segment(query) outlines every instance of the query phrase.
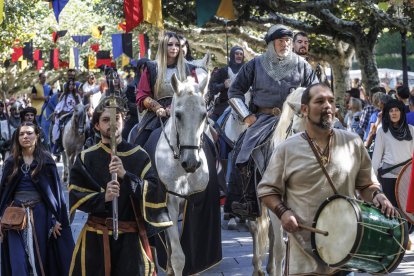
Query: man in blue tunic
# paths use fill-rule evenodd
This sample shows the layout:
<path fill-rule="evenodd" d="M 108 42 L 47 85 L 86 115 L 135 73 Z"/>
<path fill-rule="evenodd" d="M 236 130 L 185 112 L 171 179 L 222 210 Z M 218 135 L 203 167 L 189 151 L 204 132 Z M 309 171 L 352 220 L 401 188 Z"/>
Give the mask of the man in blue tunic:
<path fill-rule="evenodd" d="M 309 63 L 303 58 L 292 52 L 292 42 L 293 32 L 284 25 L 274 25 L 268 31 L 265 37 L 267 48 L 265 53 L 251 60 L 242 67 L 228 91 L 229 103 L 238 114 L 240 119 L 249 126 L 239 142 L 240 148 L 235 159 L 235 165 L 241 175 L 242 182 L 230 181 L 229 185 L 240 186 L 236 188 L 228 188 L 233 191 L 237 190 L 244 191 L 240 193 L 241 201 L 232 203 L 232 209 L 235 214 L 245 218 L 254 220 L 260 214 L 257 202 L 255 182 L 252 178 L 253 174 L 251 170 L 252 166 L 251 155 L 254 148 L 264 142 L 271 133 L 278 121 L 283 104 L 292 89 L 299 87 L 306 87 L 318 81 Z M 251 89 L 252 99 L 249 108 L 244 103 L 244 94 Z"/>

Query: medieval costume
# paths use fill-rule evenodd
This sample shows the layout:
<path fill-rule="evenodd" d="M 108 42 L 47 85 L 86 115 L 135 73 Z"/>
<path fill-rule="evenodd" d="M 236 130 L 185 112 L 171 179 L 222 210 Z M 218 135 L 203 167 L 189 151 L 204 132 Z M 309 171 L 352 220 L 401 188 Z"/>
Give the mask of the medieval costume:
<path fill-rule="evenodd" d="M 227 94 L 228 90 L 225 86 L 224 82 L 229 78 L 231 83 L 234 81 L 241 67 L 243 66 L 244 62 L 236 63 L 235 59 L 235 55 L 236 51 L 243 51 L 243 47 L 235 46 L 230 50 L 230 59 L 228 65 L 217 70 L 211 77 L 209 85 L 209 97 L 218 96 L 214 101 L 213 110 L 210 116 L 215 122 L 222 115 L 224 111 L 228 106 L 228 96 Z"/>
<path fill-rule="evenodd" d="M 44 84 L 39 83 L 35 85 L 34 84 L 32 91 L 32 96 L 33 94 L 39 97 L 50 97 L 53 93 L 52 89 L 50 85 L 46 83 Z M 40 117 L 43 109 L 45 109 L 43 107 L 47 102 L 47 100 L 39 99 L 31 99 L 31 103 L 32 107 L 36 108 L 37 113 Z"/>
<path fill-rule="evenodd" d="M 310 146 L 301 133 L 290 137 L 276 148 L 265 172 L 257 188 L 258 198 L 274 194 L 279 195 L 287 207 L 292 209 L 299 222 L 305 225 L 312 225 L 316 213 L 323 201 L 335 194 L 320 166 Z M 355 199 L 355 190 L 362 190 L 373 184 L 380 186 L 371 167 L 371 161 L 362 141 L 356 134 L 341 130 L 333 129 L 331 140 L 329 157 L 326 168 L 339 194 Z M 319 261 L 311 250 L 311 231 L 298 231 L 293 234 L 289 233 L 289 271 L 290 275 L 325 275 L 333 273 L 333 269 Z"/>
<path fill-rule="evenodd" d="M 6 160 L 3 171 L 0 190 L 0 215 L 4 213 L 5 208 L 12 203 L 16 206 L 23 204 L 30 207 L 30 211 L 33 215 L 34 224 L 22 231 L 8 230 L 1 245 L 1 275 L 6 276 L 19 275 L 41 275 L 39 262 L 34 240 L 36 237 L 45 275 L 68 275 L 71 257 L 74 246 L 73 239 L 67 214 L 67 209 L 57 168 L 55 162 L 48 154 L 41 170 L 32 178 L 31 173 L 37 165 L 37 160 L 33 161 L 30 167 L 25 166 L 24 160 L 19 161 L 19 170 L 17 174 L 10 182 L 7 177 L 12 174 L 13 164 L 12 156 Z M 62 225 L 61 235 L 55 238 L 51 235 L 56 221 Z"/>
<path fill-rule="evenodd" d="M 253 217 L 258 216 L 258 208 L 256 200 L 254 181 L 247 176 L 252 174 L 249 163 L 253 149 L 264 142 L 273 131 L 279 119 L 282 107 L 291 90 L 300 87 L 306 87 L 318 81 L 310 65 L 301 57 L 291 51 L 284 57 L 279 56 L 275 49 L 274 40 L 282 38 L 291 38 L 294 33 L 282 25 L 275 25 L 270 28 L 266 36 L 267 50 L 264 54 L 251 60 L 242 67 L 228 91 L 229 102 L 232 107 L 238 114 L 242 120 L 254 113 L 257 119 L 246 131 L 240 144 L 240 148 L 236 157 L 234 157 L 235 166 L 242 171 L 243 177 L 245 184 L 238 189 L 248 191 L 243 196 L 249 206 L 247 217 Z M 244 94 L 248 92 L 251 87 L 251 97 L 250 110 L 246 107 Z M 232 179 L 228 185 L 242 185 Z"/>
<path fill-rule="evenodd" d="M 70 184 L 69 188 L 70 208 L 71 215 L 78 209 L 89 214 L 88 219 L 80 234 L 73 254 L 70 275 L 152 275 L 155 270 L 155 264 L 152 259 L 145 228 L 142 224 L 138 224 L 136 218 L 141 218 L 141 202 L 142 194 L 148 186 L 157 181 L 155 171 L 147 154 L 140 146 L 134 146 L 124 141 L 117 145 L 117 156 L 121 159 L 126 172 L 124 178 L 118 180 L 120 184 L 120 195 L 118 199 L 119 223 L 119 235 L 118 240 L 112 239 L 112 202 L 105 202 L 106 184 L 112 179 L 108 169 L 111 158 L 111 150 L 109 146 L 101 142 L 81 152 L 76 161 L 70 173 Z M 168 226 L 172 223 L 167 221 L 161 226 Z"/>

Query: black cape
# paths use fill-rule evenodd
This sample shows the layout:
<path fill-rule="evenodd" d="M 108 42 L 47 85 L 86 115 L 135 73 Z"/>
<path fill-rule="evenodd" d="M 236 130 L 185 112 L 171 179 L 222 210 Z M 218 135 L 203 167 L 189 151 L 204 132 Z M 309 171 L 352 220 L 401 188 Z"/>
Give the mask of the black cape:
<path fill-rule="evenodd" d="M 106 186 L 111 178 L 108 168 L 111 156 L 111 151 L 109 147 L 101 142 L 79 153 L 70 174 L 70 211 L 72 215 L 78 209 L 96 217 L 107 218 L 112 218 L 112 202 L 105 203 L 104 199 Z M 135 218 L 130 197 L 138 204 L 142 204 L 142 195 L 146 185 L 156 182 L 156 173 L 152 167 L 151 162 L 147 154 L 141 147 L 122 142 L 117 147 L 117 154 L 123 162 L 124 167 L 127 172 L 123 179 L 118 180 L 121 186 L 120 195 L 118 199 L 119 221 L 135 221 Z M 154 263 L 146 256 L 142 242 L 139 237 L 138 233 L 120 233 L 117 242 L 110 237 L 111 265 L 111 275 L 151 275 L 155 267 Z M 102 235 L 95 229 L 85 225 L 78 239 L 75 249 L 71 267 L 71 275 L 82 275 L 83 268 L 87 275 L 105 275 L 104 267 L 103 242 Z M 133 192 L 131 182 L 139 183 L 138 188 Z M 83 256 L 81 247 L 86 248 Z"/>

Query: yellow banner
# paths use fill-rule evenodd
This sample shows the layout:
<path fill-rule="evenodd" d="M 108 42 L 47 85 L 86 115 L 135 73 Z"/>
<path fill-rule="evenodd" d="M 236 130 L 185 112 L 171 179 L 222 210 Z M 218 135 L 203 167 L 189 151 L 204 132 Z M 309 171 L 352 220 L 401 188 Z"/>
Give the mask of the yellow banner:
<path fill-rule="evenodd" d="M 0 25 L 3 21 L 3 17 L 4 5 L 4 0 L 0 0 Z"/>
<path fill-rule="evenodd" d="M 129 65 L 130 61 L 130 58 L 124 54 L 122 54 L 121 64 L 122 68 L 125 66 Z"/>
<path fill-rule="evenodd" d="M 221 0 L 220 6 L 219 7 L 216 13 L 216 16 L 225 18 L 226 19 L 231 20 L 235 20 L 236 18 L 235 14 L 234 13 L 233 1 L 231 0 Z"/>
<path fill-rule="evenodd" d="M 144 21 L 145 21 L 154 25 L 158 27 L 159 28 L 163 29 L 162 8 L 161 0 L 142 0 L 143 12 Z"/>

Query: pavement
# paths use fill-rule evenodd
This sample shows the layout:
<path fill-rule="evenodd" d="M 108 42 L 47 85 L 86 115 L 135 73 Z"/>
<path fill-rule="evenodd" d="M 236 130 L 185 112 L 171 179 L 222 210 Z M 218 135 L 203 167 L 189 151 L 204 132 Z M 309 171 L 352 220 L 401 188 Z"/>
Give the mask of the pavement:
<path fill-rule="evenodd" d="M 253 270 L 252 263 L 252 239 L 250 234 L 244 224 L 239 224 L 239 230 L 227 230 L 222 227 L 222 247 L 223 257 L 222 261 L 215 266 L 204 272 L 198 275 L 212 276 L 214 275 L 229 276 L 243 276 L 252 275 Z M 414 251 L 407 251 L 401 263 L 396 270 L 389 275 L 414 275 Z M 72 226 L 72 231 L 75 242 L 87 218 L 87 214 L 77 210 Z M 371 274 L 355 273 L 355 276 L 365 276 Z M 62 170 L 62 164 L 58 162 L 58 166 L 60 173 Z M 265 268 L 267 260 L 263 260 L 263 269 L 265 272 Z M 411 240 L 414 241 L 414 235 L 411 235 Z M 162 271 L 158 275 L 165 275 Z M 66 199 L 67 197 L 67 191 L 65 191 Z"/>

